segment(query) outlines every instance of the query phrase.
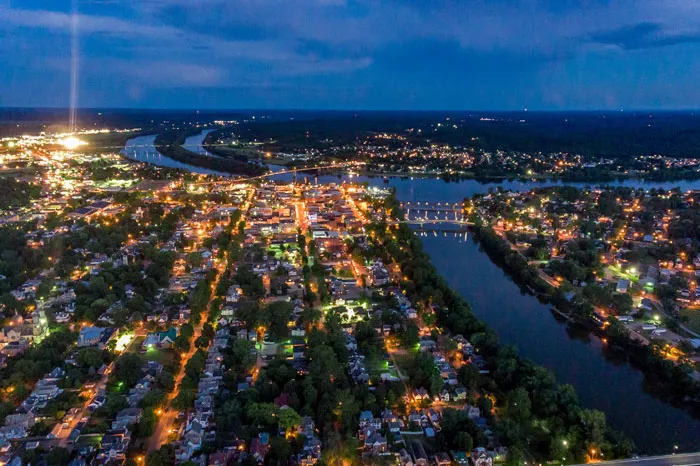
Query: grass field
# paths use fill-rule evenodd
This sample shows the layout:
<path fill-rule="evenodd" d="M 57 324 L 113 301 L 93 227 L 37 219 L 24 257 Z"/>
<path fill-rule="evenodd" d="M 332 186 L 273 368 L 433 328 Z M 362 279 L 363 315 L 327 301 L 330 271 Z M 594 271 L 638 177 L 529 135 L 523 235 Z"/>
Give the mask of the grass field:
<path fill-rule="evenodd" d="M 696 308 L 685 308 L 680 311 L 681 321 L 685 323 L 685 325 L 695 332 L 700 333 L 700 309 Z"/>

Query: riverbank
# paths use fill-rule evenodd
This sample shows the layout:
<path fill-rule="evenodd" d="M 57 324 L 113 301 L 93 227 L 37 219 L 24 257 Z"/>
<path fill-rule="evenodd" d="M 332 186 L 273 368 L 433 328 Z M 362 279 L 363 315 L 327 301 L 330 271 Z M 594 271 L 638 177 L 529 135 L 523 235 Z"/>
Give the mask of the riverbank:
<path fill-rule="evenodd" d="M 510 244 L 488 226 L 475 226 L 472 230 L 476 241 L 482 246 L 493 262 L 500 266 L 522 288 L 531 288 L 536 291 L 540 300 L 553 306 L 557 311 L 593 333 L 605 338 L 611 347 L 624 351 L 627 356 L 633 358 L 649 380 L 655 386 L 654 391 L 666 401 L 685 408 L 694 416 L 700 417 L 700 384 L 690 377 L 690 368 L 665 358 L 657 347 L 642 342 L 632 337 L 623 324 L 614 319 L 608 327 L 602 328 L 596 324 L 592 317 L 592 307 L 585 302 L 568 299 L 563 291 L 554 288 L 539 277 L 536 268 L 528 264 L 525 258 L 518 252 L 512 249 Z"/>

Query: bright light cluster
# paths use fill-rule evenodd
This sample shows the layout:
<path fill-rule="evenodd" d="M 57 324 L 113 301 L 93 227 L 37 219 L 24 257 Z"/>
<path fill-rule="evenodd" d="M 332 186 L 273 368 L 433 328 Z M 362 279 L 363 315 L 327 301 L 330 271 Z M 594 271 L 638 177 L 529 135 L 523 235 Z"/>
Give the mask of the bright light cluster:
<path fill-rule="evenodd" d="M 74 136 L 68 136 L 68 137 L 61 139 L 60 142 L 66 149 L 70 150 L 74 150 L 81 146 L 86 145 L 86 142 L 81 140 Z"/>

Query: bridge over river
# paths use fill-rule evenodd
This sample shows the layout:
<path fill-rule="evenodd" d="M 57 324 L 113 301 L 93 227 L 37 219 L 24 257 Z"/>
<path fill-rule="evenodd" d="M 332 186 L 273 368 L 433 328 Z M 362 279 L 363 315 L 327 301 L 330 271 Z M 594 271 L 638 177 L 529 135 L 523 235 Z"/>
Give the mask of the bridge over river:
<path fill-rule="evenodd" d="M 457 212 L 461 213 L 463 210 L 463 205 L 459 202 L 449 203 L 451 202 L 439 202 L 417 201 L 409 201 L 400 203 L 402 208 L 408 211 L 412 210 L 420 212 Z"/>

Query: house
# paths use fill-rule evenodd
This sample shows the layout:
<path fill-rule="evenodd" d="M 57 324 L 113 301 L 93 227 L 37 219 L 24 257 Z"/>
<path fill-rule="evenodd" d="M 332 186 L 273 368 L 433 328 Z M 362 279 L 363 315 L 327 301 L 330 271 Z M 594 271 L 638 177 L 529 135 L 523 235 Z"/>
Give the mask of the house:
<path fill-rule="evenodd" d="M 116 417 L 112 424 L 112 430 L 124 429 L 130 425 L 134 425 L 141 421 L 142 413 L 142 409 L 134 407 L 132 408 L 127 408 L 123 409 L 117 413 Z"/>
<path fill-rule="evenodd" d="M 14 357 L 19 355 L 23 353 L 29 348 L 29 343 L 26 339 L 21 339 L 16 341 L 12 341 L 8 343 L 0 350 L 2 354 L 8 357 Z"/>
<path fill-rule="evenodd" d="M 18 426 L 23 428 L 27 430 L 33 426 L 36 422 L 36 418 L 34 414 L 30 412 L 26 414 L 13 414 L 6 416 L 5 421 L 5 426 Z"/>
<path fill-rule="evenodd" d="M 434 351 L 437 347 L 437 343 L 433 340 L 429 338 L 422 338 L 419 343 L 419 348 L 421 352 Z"/>
<path fill-rule="evenodd" d="M 429 399 L 429 394 L 428 392 L 425 388 L 421 387 L 417 389 L 415 389 L 413 395 L 414 399 L 418 401 L 427 400 Z"/>
<path fill-rule="evenodd" d="M 439 419 L 440 419 L 439 415 L 436 410 L 432 408 L 428 410 L 428 418 L 433 425 L 437 427 L 439 424 Z"/>
<path fill-rule="evenodd" d="M 77 457 L 75 458 L 69 462 L 67 466 L 87 466 L 87 463 L 85 459 L 81 457 Z"/>
<path fill-rule="evenodd" d="M 85 347 L 96 346 L 100 349 L 104 349 L 109 341 L 116 333 L 116 328 L 107 328 L 86 326 L 81 329 L 77 344 L 80 347 Z"/>
<path fill-rule="evenodd" d="M 403 422 L 399 420 L 394 420 L 396 421 L 390 421 L 388 424 L 388 428 L 389 432 L 396 434 L 400 433 L 400 432 L 403 427 Z"/>
<path fill-rule="evenodd" d="M 467 390 L 463 387 L 457 387 L 453 396 L 453 400 L 456 401 L 461 401 L 466 399 L 467 395 Z"/>
<path fill-rule="evenodd" d="M 259 463 L 263 463 L 270 446 L 269 443 L 269 433 L 263 432 L 253 439 L 251 443 L 250 453 L 255 459 Z"/>
<path fill-rule="evenodd" d="M 183 435 L 182 440 L 183 444 L 186 446 L 188 454 L 187 455 L 188 457 L 192 455 L 196 450 L 200 449 L 202 444 L 205 432 L 204 433 L 204 428 L 198 421 L 193 421 L 187 425 L 185 434 Z"/>
<path fill-rule="evenodd" d="M 373 454 L 377 454 L 384 453 L 388 451 L 388 446 L 386 438 L 382 436 L 379 432 L 371 430 L 366 432 L 364 444 L 365 451 Z"/>
<path fill-rule="evenodd" d="M 149 349 L 153 349 L 154 347 L 163 348 L 169 348 L 174 342 L 177 337 L 177 329 L 174 327 L 170 327 L 167 331 L 159 332 L 152 332 L 147 334 L 147 336 L 142 345 L 142 351 L 145 351 Z"/>
<path fill-rule="evenodd" d="M 130 432 L 124 428 L 119 430 L 111 431 L 102 437 L 100 450 L 97 457 L 102 459 L 119 460 L 123 460 L 131 438 Z"/>
<path fill-rule="evenodd" d="M 88 326 L 84 326 L 80 331 L 78 339 L 77 346 L 81 347 L 96 346 L 101 339 L 103 329 L 98 327 Z"/>
<path fill-rule="evenodd" d="M 480 418 L 481 417 L 481 413 L 480 408 L 473 406 L 469 406 L 464 408 L 464 409 L 467 413 L 467 415 L 470 419 L 475 420 Z"/>
<path fill-rule="evenodd" d="M 363 411 L 360 413 L 359 420 L 359 425 L 360 429 L 368 427 L 372 421 L 373 417 L 373 415 L 371 411 Z"/>
<path fill-rule="evenodd" d="M 321 457 L 321 442 L 316 436 L 311 436 L 306 439 L 301 453 L 298 455 L 297 460 L 299 466 L 311 466 L 317 464 Z"/>
<path fill-rule="evenodd" d="M 630 281 L 626 279 L 620 279 L 617 284 L 616 289 L 617 293 L 625 293 L 629 290 Z"/>
<path fill-rule="evenodd" d="M 440 394 L 440 399 L 444 402 L 449 402 L 450 400 L 450 394 L 448 390 L 447 389 L 443 389 Z"/>
<path fill-rule="evenodd" d="M 413 449 L 415 462 L 415 466 L 428 466 L 429 464 L 428 457 L 421 441 L 415 440 L 411 444 Z"/>
<path fill-rule="evenodd" d="M 493 466 L 493 458 L 486 451 L 483 447 L 479 447 L 472 450 L 470 458 L 473 466 Z"/>
<path fill-rule="evenodd" d="M 21 426 L 4 426 L 0 428 L 0 441 L 11 440 L 23 438 L 27 436 L 27 432 L 25 428 Z"/>
<path fill-rule="evenodd" d="M 216 452 L 210 454 L 208 460 L 208 466 L 228 466 L 229 461 L 233 459 L 235 455 L 235 451 L 230 449 L 220 450 Z"/>
<path fill-rule="evenodd" d="M 450 453 L 453 459 L 457 464 L 461 466 L 465 466 L 469 464 L 469 458 L 465 452 L 459 451 L 450 451 Z"/>
<path fill-rule="evenodd" d="M 436 466 L 450 466 L 451 464 L 451 460 L 449 455 L 445 452 L 438 452 L 433 458 L 433 464 Z"/>
<path fill-rule="evenodd" d="M 415 466 L 415 464 L 413 460 L 413 458 L 405 449 L 401 449 L 399 453 L 399 465 L 402 466 Z"/>
<path fill-rule="evenodd" d="M 167 331 L 159 333 L 159 340 L 158 345 L 162 348 L 169 348 L 173 343 L 177 337 L 177 329 L 174 327 L 170 327 Z"/>

